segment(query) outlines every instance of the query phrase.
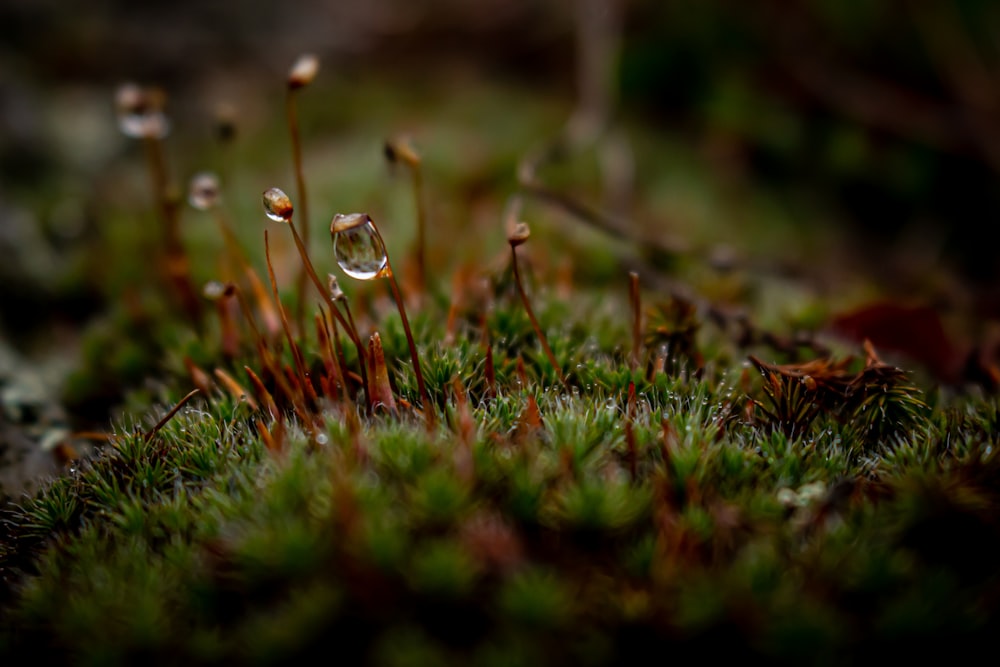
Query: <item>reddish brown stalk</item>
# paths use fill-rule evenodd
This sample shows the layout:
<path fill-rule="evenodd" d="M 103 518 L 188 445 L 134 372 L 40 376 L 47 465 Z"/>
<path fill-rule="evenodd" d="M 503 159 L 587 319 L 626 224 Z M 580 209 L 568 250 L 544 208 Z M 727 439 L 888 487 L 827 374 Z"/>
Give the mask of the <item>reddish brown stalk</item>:
<path fill-rule="evenodd" d="M 283 418 L 279 415 L 276 419 L 274 425 L 270 429 L 260 420 L 255 421 L 256 428 L 267 449 L 274 454 L 280 454 L 284 451 L 285 430 Z"/>
<path fill-rule="evenodd" d="M 259 358 L 264 368 L 271 377 L 276 379 L 280 387 L 290 401 L 294 401 L 295 397 L 290 391 L 281 374 L 268 348 L 265 340 L 260 333 L 253 316 L 252 311 L 241 290 L 233 284 L 229 284 L 226 291 L 231 291 L 236 294 L 245 318 L 253 331 Z"/>
<path fill-rule="evenodd" d="M 301 381 L 300 390 L 305 390 L 305 386 L 310 383 L 299 348 L 291 332 L 284 309 L 281 303 L 277 287 L 276 280 L 270 255 L 269 243 L 267 229 L 264 233 L 265 243 L 265 250 L 266 262 L 274 300 L 275 300 L 281 319 L 284 332 L 291 349 L 294 362 Z"/>
<path fill-rule="evenodd" d="M 399 312 L 408 344 L 421 398 L 423 405 L 428 426 L 429 428 L 435 421 L 435 411 L 426 388 L 416 348 L 397 282 L 391 268 L 389 268 L 389 284 Z"/>
<path fill-rule="evenodd" d="M 234 283 L 226 286 L 226 293 L 236 295 L 245 318 L 254 333 L 255 343 L 262 366 L 269 376 L 274 379 L 281 391 L 292 404 L 297 404 L 297 396 L 285 380 L 283 374 L 268 349 L 266 341 L 261 335 L 253 316 L 252 311 L 241 290 Z"/>
<path fill-rule="evenodd" d="M 244 365 L 244 368 L 258 397 L 264 404 L 272 418 L 276 418 L 278 414 L 278 407 L 272 395 L 267 389 L 263 382 L 249 366 Z"/>
<path fill-rule="evenodd" d="M 239 353 L 240 342 L 240 338 L 234 317 L 232 295 L 223 295 L 215 301 L 217 312 L 220 322 L 222 352 L 227 358 L 231 359 Z"/>
<path fill-rule="evenodd" d="M 632 310 L 632 351 L 630 359 L 630 366 L 633 373 L 638 367 L 640 362 L 642 341 L 641 330 L 641 297 L 639 287 L 639 278 L 638 273 L 633 271 L 629 273 L 629 290 L 630 302 Z"/>
<path fill-rule="evenodd" d="M 417 220 L 417 236 L 414 254 L 416 261 L 416 272 L 414 290 L 416 294 L 421 295 L 426 287 L 426 205 L 423 191 L 422 160 L 407 140 L 398 140 L 385 143 L 385 156 L 392 162 L 401 161 L 406 165 L 411 174 Z"/>
<path fill-rule="evenodd" d="M 419 162 L 412 168 L 413 180 L 413 186 L 415 194 L 415 203 L 417 210 L 417 253 L 418 283 L 417 287 L 418 293 L 422 293 L 426 288 L 427 283 L 426 260 L 426 205 L 424 200 L 422 178 L 422 170 Z"/>
<path fill-rule="evenodd" d="M 301 142 L 296 109 L 296 91 L 298 87 L 289 86 L 286 97 L 286 108 L 292 148 L 295 177 L 297 189 L 297 201 L 299 209 L 299 217 L 303 224 L 303 239 L 306 248 L 310 239 L 310 227 L 305 180 L 303 171 Z M 296 284 L 297 296 L 296 321 L 298 330 L 304 337 L 304 318 L 305 288 L 307 272 L 304 265 L 300 270 Z"/>
<path fill-rule="evenodd" d="M 172 194 L 161 139 L 153 136 L 147 136 L 144 141 L 153 191 L 161 213 L 163 226 L 163 258 L 166 277 L 173 287 L 187 316 L 196 329 L 200 329 L 202 324 L 202 305 L 190 275 L 190 262 L 181 239 L 179 224 L 179 208 L 177 200 Z"/>
<path fill-rule="evenodd" d="M 484 314 L 480 319 L 482 330 L 482 334 L 481 343 L 484 348 L 485 356 L 485 364 L 484 373 L 487 386 L 486 393 L 487 397 L 492 398 L 497 397 L 495 369 L 490 331 L 487 319 Z"/>
<path fill-rule="evenodd" d="M 144 435 L 145 442 L 149 442 L 177 413 L 187 402 L 201 391 L 196 388 L 183 397 L 179 402 Z"/>
<path fill-rule="evenodd" d="M 344 352 L 339 336 L 337 320 L 332 317 L 329 312 L 321 307 L 323 325 L 326 329 L 327 340 L 332 342 L 335 358 L 338 363 L 346 399 L 347 398 L 348 380 L 352 377 L 347 367 Z M 350 317 L 350 312 L 345 301 L 345 309 L 347 313 L 349 321 L 354 322 Z"/>
<path fill-rule="evenodd" d="M 322 359 L 326 378 L 331 379 L 339 384 L 343 384 L 343 375 L 330 339 L 330 332 L 326 320 L 324 311 L 321 305 L 320 311 L 314 314 L 314 324 L 316 332 L 318 345 Z"/>
<path fill-rule="evenodd" d="M 261 280 L 250 262 L 246 253 L 232 229 L 225 214 L 216 206 L 213 210 L 215 220 L 223 236 L 225 245 L 228 249 L 231 260 L 235 262 L 243 272 L 246 277 L 252 293 L 257 301 L 259 309 L 271 338 L 276 338 L 281 329 L 280 319 Z"/>
<path fill-rule="evenodd" d="M 557 361 L 536 318 L 522 283 L 518 266 L 516 247 L 518 243 L 510 242 L 513 274 L 518 291 L 527 314 L 534 330 L 550 363 L 555 371 L 561 383 L 568 388 L 568 384 L 560 366 Z"/>
<path fill-rule="evenodd" d="M 289 218 L 288 223 L 293 235 L 293 238 L 301 256 L 308 275 L 334 315 L 347 332 L 355 346 L 357 352 L 362 383 L 366 398 L 366 405 L 371 405 L 370 400 L 367 370 L 367 356 L 363 345 L 353 324 L 349 325 L 340 312 L 327 288 L 322 283 L 317 275 L 309 257 L 302 239 L 299 235 L 293 221 Z"/>

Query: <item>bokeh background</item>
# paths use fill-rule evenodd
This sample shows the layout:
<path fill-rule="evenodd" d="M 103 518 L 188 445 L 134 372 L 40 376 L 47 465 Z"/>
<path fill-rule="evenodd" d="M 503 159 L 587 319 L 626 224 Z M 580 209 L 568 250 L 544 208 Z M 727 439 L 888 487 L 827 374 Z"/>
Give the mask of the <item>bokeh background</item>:
<path fill-rule="evenodd" d="M 740 227 L 731 239 L 764 238 L 773 261 L 838 262 L 845 272 L 864 272 L 891 294 L 907 295 L 925 286 L 927 274 L 945 268 L 953 279 L 928 300 L 960 299 L 975 317 L 995 318 L 997 223 L 1000 217 L 1000 6 L 987 0 L 931 1 L 794 0 L 672 2 L 621 0 L 599 9 L 613 43 L 608 50 L 613 81 L 611 118 L 655 134 L 692 158 L 676 163 L 636 147 L 638 180 L 665 164 L 699 171 L 692 182 L 712 184 L 679 203 L 664 195 L 644 218 L 651 225 L 702 215 Z M 136 169 L 135 149 L 114 127 L 112 98 L 115 87 L 126 80 L 157 84 L 169 91 L 179 162 L 211 141 L 212 118 L 223 104 L 236 111 L 243 137 L 281 131 L 282 81 L 291 62 L 303 51 L 318 54 L 324 66 L 318 86 L 398 87 L 411 91 L 403 97 L 323 97 L 323 109 L 304 110 L 306 134 L 349 133 L 342 120 L 371 114 L 405 127 L 410 117 L 433 118 L 435 105 L 455 105 L 484 86 L 515 90 L 509 115 L 516 118 L 523 98 L 550 105 L 547 120 L 564 118 L 581 96 L 580 3 L 564 0 L 317 0 L 310 2 L 231 2 L 6 0 L 0 7 L 5 36 L 0 45 L 0 248 L 3 253 L 0 315 L 7 336 L 27 341 L 56 317 L 76 323 L 100 307 L 100 295 L 67 284 L 73 251 L 103 220 L 114 205 L 123 162 Z M 834 231 L 839 244 L 793 244 L 790 235 L 822 225 Z M 761 202 L 784 226 L 768 232 L 768 214 L 754 215 L 751 229 L 738 211 Z M 471 113 L 440 117 L 440 123 L 461 122 L 485 136 L 495 131 Z M 287 146 L 274 158 L 287 173 Z M 718 208 L 716 199 L 729 196 L 730 208 Z M 663 233 L 685 233 L 683 221 Z M 827 257 L 799 257 L 807 250 Z"/>

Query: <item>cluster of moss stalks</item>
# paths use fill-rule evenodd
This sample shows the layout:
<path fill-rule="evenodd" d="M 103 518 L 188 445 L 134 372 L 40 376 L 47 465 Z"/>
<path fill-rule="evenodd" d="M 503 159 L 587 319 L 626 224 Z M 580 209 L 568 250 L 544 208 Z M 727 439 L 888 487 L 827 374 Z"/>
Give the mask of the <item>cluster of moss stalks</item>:
<path fill-rule="evenodd" d="M 510 228 L 510 262 L 453 279 L 451 295 L 436 291 L 444 276 L 423 276 L 409 294 L 416 353 L 395 310 L 374 305 L 355 324 L 343 295 L 287 290 L 256 288 L 237 262 L 232 281 L 211 292 L 219 317 L 196 313 L 182 271 L 167 272 L 163 287 L 179 297 L 165 332 L 163 375 L 158 409 L 114 428 L 103 447 L 31 496 L 7 504 L 0 534 L 0 655 L 58 664 L 286 663 L 303 657 L 371 665 L 598 665 L 761 658 L 773 663 L 848 664 L 989 654 L 1000 623 L 1000 459 L 996 453 L 999 411 L 995 397 L 922 392 L 906 373 L 880 361 L 876 351 L 810 359 L 808 349 L 776 350 L 711 326 L 681 297 L 627 290 L 628 278 L 598 291 L 562 284 L 569 295 L 520 278 L 542 275 L 541 264 L 517 266 L 527 227 Z M 287 313 L 281 301 L 319 305 L 311 321 Z M 343 325 L 366 330 L 356 347 Z M 264 326 L 276 311 L 283 326 Z M 171 239 L 167 255 L 184 251 Z"/>

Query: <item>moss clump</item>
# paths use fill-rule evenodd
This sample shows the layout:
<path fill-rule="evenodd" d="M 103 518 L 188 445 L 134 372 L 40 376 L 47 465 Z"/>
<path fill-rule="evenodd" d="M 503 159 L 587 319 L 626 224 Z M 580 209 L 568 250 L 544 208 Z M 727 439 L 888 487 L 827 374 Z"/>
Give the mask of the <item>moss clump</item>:
<path fill-rule="evenodd" d="M 82 396 L 111 376 L 134 406 L 153 395 L 161 407 L 134 412 L 109 435 L 106 447 L 30 497 L 4 507 L 0 554 L 0 655 L 63 663 L 270 664 L 317 656 L 353 664 L 620 664 L 653 656 L 700 661 L 731 657 L 824 664 L 964 654 L 983 648 L 997 630 L 1000 484 L 995 397 L 924 392 L 916 379 L 867 351 L 865 363 L 780 342 L 778 335 L 749 337 L 712 307 L 649 287 L 655 305 L 634 319 L 624 269 L 620 285 L 594 286 L 584 266 L 566 280 L 546 261 L 546 234 L 521 247 L 525 285 L 516 286 L 509 264 L 484 261 L 449 282 L 445 264 L 430 262 L 427 289 L 408 292 L 417 354 L 411 356 L 398 314 L 379 283 L 344 284 L 360 340 L 379 332 L 394 411 L 370 404 L 362 375 L 363 353 L 352 346 L 332 309 L 345 305 L 273 285 L 282 303 L 313 303 L 311 327 L 268 330 L 263 316 L 280 304 L 231 273 L 215 314 L 187 323 L 183 301 L 165 304 L 125 347 L 95 336 L 86 359 L 96 384 L 73 383 Z M 475 256 L 508 258 L 503 239 L 471 232 L 463 248 Z M 299 268 L 275 249 L 270 271 L 285 283 Z M 157 382 L 134 387 L 149 366 L 157 369 Z M 418 357 L 427 386 L 423 397 L 413 364 Z M 548 339 L 556 366 L 543 349 L 538 327 Z M 447 245 L 431 231 L 433 256 Z M 743 360 L 753 358 L 761 375 L 751 377 Z M 236 336 L 235 353 L 222 343 L 227 331 Z M 525 312 L 528 297 L 539 327 Z"/>

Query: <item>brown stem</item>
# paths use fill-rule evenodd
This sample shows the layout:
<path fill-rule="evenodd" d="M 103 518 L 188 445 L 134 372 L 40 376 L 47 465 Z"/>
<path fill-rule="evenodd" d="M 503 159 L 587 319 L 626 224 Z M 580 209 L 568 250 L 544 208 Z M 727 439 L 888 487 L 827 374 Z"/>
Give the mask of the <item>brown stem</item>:
<path fill-rule="evenodd" d="M 307 385 L 310 381 L 306 372 L 304 362 L 301 356 L 301 352 L 291 332 L 284 309 L 281 302 L 271 261 L 267 229 L 264 233 L 266 262 L 273 294 L 281 319 L 284 331 L 292 352 L 293 358 L 302 386 L 302 391 L 305 392 Z"/>
<path fill-rule="evenodd" d="M 426 288 L 426 209 L 423 195 L 422 172 L 420 163 L 411 165 L 416 210 L 417 214 L 417 243 L 416 256 L 418 280 L 417 291 L 422 293 Z"/>
<path fill-rule="evenodd" d="M 147 137 L 144 142 L 153 191 L 162 217 L 165 269 L 166 277 L 173 287 L 187 316 L 197 329 L 201 329 L 202 317 L 201 302 L 190 278 L 190 263 L 185 251 L 180 234 L 177 202 L 171 199 L 168 174 L 161 140 L 154 137 Z"/>
<path fill-rule="evenodd" d="M 423 402 L 428 424 L 432 424 L 434 420 L 434 407 L 431 403 L 426 389 L 417 351 L 405 310 L 402 297 L 394 273 L 387 261 L 389 284 L 399 312 L 408 344 L 422 402 Z"/>
<path fill-rule="evenodd" d="M 162 418 L 153 427 L 148 433 L 144 435 L 144 441 L 149 442 L 184 405 L 200 391 L 199 389 L 194 389 L 186 395 Z"/>
<path fill-rule="evenodd" d="M 227 216 L 218 206 L 213 208 L 214 218 L 219 228 L 230 257 L 244 274 L 254 295 L 258 302 L 259 308 L 269 334 L 273 338 L 277 337 L 281 326 L 278 316 L 257 273 L 251 263 L 248 255 L 232 228 Z"/>
<path fill-rule="evenodd" d="M 538 322 L 533 311 L 522 283 L 518 267 L 516 245 L 511 243 L 512 268 L 517 288 L 526 311 L 533 328 L 537 336 L 550 363 L 554 369 L 562 384 L 568 387 L 567 382 L 561 368 L 556 359 Z"/>
<path fill-rule="evenodd" d="M 632 341 L 631 370 L 634 372 L 638 366 L 640 360 L 642 339 L 641 336 L 641 300 L 639 288 L 639 277 L 637 272 L 631 271 L 629 274 L 629 291 L 633 317 L 632 326 Z"/>
<path fill-rule="evenodd" d="M 320 280 L 308 256 L 303 240 L 299 235 L 293 221 L 289 219 L 288 223 L 292 231 L 294 241 L 302 258 L 304 266 L 308 275 L 338 321 L 345 329 L 355 346 L 358 356 L 361 377 L 366 399 L 366 403 L 370 408 L 367 368 L 367 355 L 355 328 L 346 321 L 334 301 L 329 291 Z"/>
<path fill-rule="evenodd" d="M 310 236 L 310 226 L 305 182 L 303 170 L 301 142 L 295 102 L 295 88 L 289 88 L 286 97 L 286 108 L 292 146 L 293 160 L 297 190 L 297 202 L 299 209 L 299 218 L 303 223 L 303 238 L 305 247 L 308 247 Z M 296 285 L 298 298 L 296 314 L 296 323 L 301 336 L 305 336 L 304 318 L 306 270 L 304 266 L 299 273 Z"/>

